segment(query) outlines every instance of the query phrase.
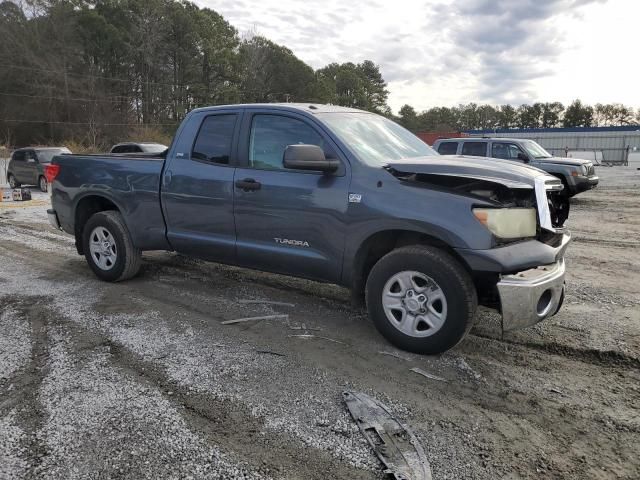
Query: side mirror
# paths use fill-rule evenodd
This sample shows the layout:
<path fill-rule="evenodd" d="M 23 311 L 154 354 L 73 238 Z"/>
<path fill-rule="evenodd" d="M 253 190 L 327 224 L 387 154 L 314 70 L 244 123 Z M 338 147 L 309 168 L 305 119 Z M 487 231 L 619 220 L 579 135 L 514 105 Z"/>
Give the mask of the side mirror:
<path fill-rule="evenodd" d="M 517 159 L 525 162 L 529 162 L 529 159 L 524 153 L 520 152 L 517 155 Z"/>
<path fill-rule="evenodd" d="M 302 144 L 288 145 L 284 151 L 283 164 L 285 168 L 302 170 L 319 171 L 326 173 L 332 173 L 339 169 L 340 163 L 337 159 L 326 159 L 324 152 L 319 146 Z"/>

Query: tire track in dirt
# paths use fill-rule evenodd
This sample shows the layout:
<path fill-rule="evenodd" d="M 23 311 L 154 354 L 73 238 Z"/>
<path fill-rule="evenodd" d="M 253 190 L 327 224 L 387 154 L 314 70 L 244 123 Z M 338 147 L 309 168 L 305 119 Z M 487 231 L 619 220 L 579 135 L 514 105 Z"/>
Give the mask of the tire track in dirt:
<path fill-rule="evenodd" d="M 21 458 L 27 462 L 28 468 L 25 478 L 32 478 L 40 465 L 43 457 L 47 455 L 46 443 L 39 433 L 46 418 L 46 412 L 39 398 L 39 392 L 44 379 L 47 375 L 48 345 L 48 316 L 44 314 L 41 307 L 42 297 L 27 296 L 27 297 L 5 296 L 0 298 L 0 309 L 12 308 L 17 311 L 19 316 L 26 319 L 30 323 L 31 329 L 31 343 L 32 347 L 30 362 L 13 375 L 6 383 L 7 387 L 0 391 L 0 396 L 3 400 L 0 406 L 0 412 L 4 413 L 13 409 L 17 411 L 16 419 L 25 434 L 21 443 Z M 10 390 L 7 385 L 12 385 Z"/>
<path fill-rule="evenodd" d="M 500 339 L 485 333 L 476 332 L 471 335 L 484 339 L 536 350 L 591 364 L 603 367 L 616 368 L 625 368 L 629 369 L 640 370 L 640 358 L 631 356 L 619 351 L 582 348 L 551 342 L 540 343 L 531 341 L 523 342 L 507 338 Z"/>
<path fill-rule="evenodd" d="M 372 473 L 349 466 L 331 457 L 328 453 L 298 444 L 286 435 L 266 430 L 263 419 L 253 416 L 248 408 L 231 401 L 215 399 L 208 395 L 189 391 L 168 378 L 162 367 L 145 360 L 125 347 L 107 337 L 101 332 L 90 331 L 48 306 L 49 300 L 45 297 L 14 297 L 7 303 L 20 310 L 31 322 L 35 333 L 34 361 L 39 373 L 36 381 L 27 384 L 16 392 L 32 398 L 23 407 L 24 411 L 37 412 L 26 418 L 20 417 L 31 440 L 25 447 L 29 453 L 32 467 L 37 468 L 40 458 L 46 454 L 46 448 L 36 434 L 41 426 L 44 413 L 41 404 L 36 403 L 38 389 L 46 373 L 46 362 L 47 326 L 64 326 L 79 351 L 105 347 L 109 349 L 113 365 L 141 383 L 148 384 L 162 393 L 164 397 L 180 411 L 182 416 L 192 430 L 205 438 L 213 445 L 257 469 L 289 478 L 303 478 L 313 480 L 323 480 L 329 476 L 340 478 L 367 479 L 372 477 Z M 32 304 L 27 309 L 24 304 Z"/>

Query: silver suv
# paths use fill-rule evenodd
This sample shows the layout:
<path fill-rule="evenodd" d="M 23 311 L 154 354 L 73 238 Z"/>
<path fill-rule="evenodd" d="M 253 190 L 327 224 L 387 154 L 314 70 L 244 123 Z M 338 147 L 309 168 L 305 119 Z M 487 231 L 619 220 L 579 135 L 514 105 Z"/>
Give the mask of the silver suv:
<path fill-rule="evenodd" d="M 554 157 L 536 142 L 528 139 L 502 138 L 452 138 L 448 139 L 438 139 L 432 147 L 442 155 L 455 155 L 498 158 L 527 164 L 545 171 L 561 179 L 568 195 L 573 196 L 579 193 L 593 188 L 598 185 L 599 179 L 595 174 L 595 170 L 591 161 L 581 159 L 558 157 Z"/>

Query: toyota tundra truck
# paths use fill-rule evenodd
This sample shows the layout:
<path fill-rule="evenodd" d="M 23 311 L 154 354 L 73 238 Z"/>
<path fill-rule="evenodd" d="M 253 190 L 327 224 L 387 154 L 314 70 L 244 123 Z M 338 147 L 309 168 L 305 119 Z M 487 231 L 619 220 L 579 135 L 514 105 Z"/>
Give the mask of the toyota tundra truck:
<path fill-rule="evenodd" d="M 127 280 L 139 273 L 142 251 L 167 250 L 191 257 L 346 286 L 365 303 L 371 320 L 383 336 L 403 350 L 432 355 L 454 347 L 471 328 L 478 304 L 499 311 L 504 331 L 529 326 L 557 313 L 564 299 L 565 269 L 564 256 L 571 237 L 564 227 L 568 207 L 561 180 L 540 170 L 505 160 L 440 155 L 410 132 L 382 116 L 349 108 L 309 104 L 253 104 L 201 108 L 188 113 L 168 150 L 160 155 L 60 155 L 46 168 L 52 196 L 51 223 L 74 236 L 77 250 L 100 279 L 112 282 Z"/>

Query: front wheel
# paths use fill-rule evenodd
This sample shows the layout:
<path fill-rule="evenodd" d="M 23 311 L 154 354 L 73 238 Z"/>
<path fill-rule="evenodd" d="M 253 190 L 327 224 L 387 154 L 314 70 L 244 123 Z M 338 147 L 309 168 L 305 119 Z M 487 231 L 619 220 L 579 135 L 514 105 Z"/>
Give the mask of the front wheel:
<path fill-rule="evenodd" d="M 128 279 L 136 275 L 140 269 L 141 259 L 141 251 L 134 247 L 124 220 L 119 212 L 113 211 L 104 211 L 94 214 L 85 224 L 83 232 L 83 248 L 86 260 L 93 272 L 102 280 L 116 282 Z"/>
<path fill-rule="evenodd" d="M 44 176 L 40 176 L 39 179 L 39 187 L 41 191 L 46 193 L 48 191 L 48 187 L 46 178 Z"/>
<path fill-rule="evenodd" d="M 8 181 L 10 188 L 14 189 L 15 188 L 19 188 L 21 185 L 16 179 L 14 175 L 13 174 L 9 174 L 8 177 Z"/>
<path fill-rule="evenodd" d="M 461 264 L 448 253 L 438 248 L 417 245 L 399 248 L 386 255 L 375 264 L 368 277 L 366 287 L 366 299 L 368 312 L 376 327 L 382 335 L 399 348 L 416 353 L 435 354 L 443 352 L 455 346 L 471 328 L 477 305 L 477 295 L 471 277 Z"/>

